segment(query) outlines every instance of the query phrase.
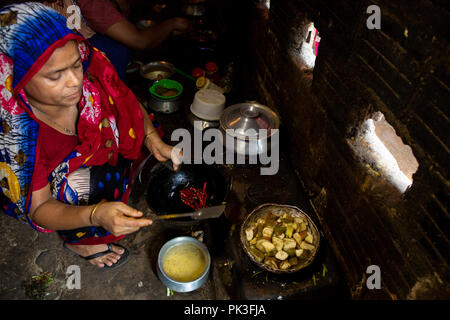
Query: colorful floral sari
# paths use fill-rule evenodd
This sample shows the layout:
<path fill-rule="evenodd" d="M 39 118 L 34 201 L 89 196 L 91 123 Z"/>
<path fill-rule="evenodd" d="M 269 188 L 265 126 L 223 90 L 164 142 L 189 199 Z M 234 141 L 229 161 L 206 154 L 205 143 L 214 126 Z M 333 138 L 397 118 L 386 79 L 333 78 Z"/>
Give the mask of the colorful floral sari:
<path fill-rule="evenodd" d="M 84 73 L 82 97 L 79 103 L 79 117 L 77 128 L 79 143 L 72 152 L 48 177 L 53 197 L 65 203 L 73 205 L 83 205 L 96 203 L 103 199 L 128 201 L 130 178 L 137 163 L 143 159 L 142 148 L 144 136 L 143 116 L 136 98 L 128 88 L 118 77 L 115 70 L 103 53 L 90 46 L 82 36 L 66 27 L 66 19 L 55 11 L 38 3 L 26 3 L 3 8 L 0 12 L 0 102 L 1 106 L 0 147 L 0 198 L 3 212 L 29 224 L 40 232 L 51 232 L 37 225 L 28 217 L 32 196 L 34 170 L 39 158 L 40 145 L 44 142 L 39 139 L 39 122 L 33 113 L 24 91 L 24 86 L 41 68 L 56 49 L 64 46 L 69 41 L 77 41 L 83 64 Z M 118 239 L 102 228 L 90 227 L 58 232 L 67 243 L 92 244 L 107 243 Z"/>

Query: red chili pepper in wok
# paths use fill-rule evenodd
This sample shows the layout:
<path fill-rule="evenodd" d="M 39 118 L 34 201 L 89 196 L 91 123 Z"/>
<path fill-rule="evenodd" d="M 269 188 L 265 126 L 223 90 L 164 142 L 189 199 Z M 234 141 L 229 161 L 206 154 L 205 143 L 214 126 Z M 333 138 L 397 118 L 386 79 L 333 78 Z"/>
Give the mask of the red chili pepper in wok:
<path fill-rule="evenodd" d="M 204 182 L 203 189 L 197 189 L 193 187 L 187 188 L 184 189 L 180 191 L 180 198 L 183 203 L 188 206 L 195 210 L 206 207 L 207 194 L 206 191 L 207 182 Z"/>

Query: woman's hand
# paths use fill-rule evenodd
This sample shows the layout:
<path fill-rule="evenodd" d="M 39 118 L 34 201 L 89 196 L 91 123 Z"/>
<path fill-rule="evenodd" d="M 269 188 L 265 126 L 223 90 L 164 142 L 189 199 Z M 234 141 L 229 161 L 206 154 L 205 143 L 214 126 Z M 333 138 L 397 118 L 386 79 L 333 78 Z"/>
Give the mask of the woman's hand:
<path fill-rule="evenodd" d="M 162 162 L 171 159 L 172 161 L 174 170 L 176 171 L 181 163 L 181 151 L 163 142 L 156 131 L 153 134 L 147 135 L 144 142 L 149 151 L 154 155 L 157 160 Z"/>
<path fill-rule="evenodd" d="M 135 209 L 134 209 L 122 202 L 105 202 L 98 206 L 92 218 L 93 226 L 101 226 L 110 232 L 115 236 L 119 236 L 129 234 L 137 231 L 142 227 L 148 226 L 152 224 L 152 220 L 144 218 L 142 219 L 143 213 Z"/>

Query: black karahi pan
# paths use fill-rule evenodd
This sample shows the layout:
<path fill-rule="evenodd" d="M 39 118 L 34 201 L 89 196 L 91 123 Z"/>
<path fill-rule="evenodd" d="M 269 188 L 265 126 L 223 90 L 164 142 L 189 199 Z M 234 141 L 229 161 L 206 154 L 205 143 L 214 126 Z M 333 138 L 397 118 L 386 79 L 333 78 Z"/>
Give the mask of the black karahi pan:
<path fill-rule="evenodd" d="M 206 192 L 207 194 L 206 207 L 219 205 L 226 201 L 227 196 L 231 187 L 231 180 L 224 175 L 218 166 L 201 164 L 182 164 L 178 170 L 174 171 L 171 166 L 165 163 L 157 163 L 152 169 L 150 173 L 146 195 L 147 204 L 152 212 L 159 215 L 168 214 L 184 213 L 194 211 L 193 209 L 182 202 L 180 196 L 180 191 L 185 188 L 193 187 L 202 189 L 206 181 Z M 191 221 L 191 218 L 180 218 L 179 221 Z"/>

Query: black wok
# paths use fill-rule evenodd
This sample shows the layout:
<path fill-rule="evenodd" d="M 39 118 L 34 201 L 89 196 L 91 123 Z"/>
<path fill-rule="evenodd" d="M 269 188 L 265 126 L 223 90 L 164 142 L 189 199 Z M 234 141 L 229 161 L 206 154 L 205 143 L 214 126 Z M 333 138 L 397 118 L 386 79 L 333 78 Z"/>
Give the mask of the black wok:
<path fill-rule="evenodd" d="M 206 207 L 220 205 L 225 201 L 231 186 L 230 179 L 225 177 L 221 171 L 217 166 L 200 164 L 182 164 L 178 171 L 173 171 L 169 165 L 162 163 L 158 163 L 151 169 L 146 195 L 147 203 L 151 211 L 156 214 L 171 214 L 191 212 L 195 210 L 181 202 L 180 191 L 186 187 L 203 188 L 204 182 L 207 182 L 206 190 L 207 196 Z M 188 220 L 192 218 L 184 218 Z"/>

